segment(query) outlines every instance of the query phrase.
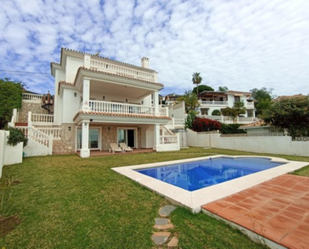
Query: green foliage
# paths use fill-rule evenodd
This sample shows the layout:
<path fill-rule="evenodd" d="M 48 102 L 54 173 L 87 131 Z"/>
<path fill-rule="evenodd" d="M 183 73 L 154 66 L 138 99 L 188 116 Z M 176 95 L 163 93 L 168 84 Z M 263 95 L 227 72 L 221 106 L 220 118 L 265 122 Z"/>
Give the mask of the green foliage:
<path fill-rule="evenodd" d="M 241 114 L 245 114 L 246 112 L 246 108 L 245 110 L 244 104 L 241 100 L 240 102 L 235 102 L 233 107 L 231 108 L 229 107 L 221 109 L 221 113 L 225 116 L 230 116 L 235 122 L 235 119 Z"/>
<path fill-rule="evenodd" d="M 242 125 L 240 124 L 221 124 L 220 133 L 223 134 L 239 134 L 246 133 L 246 131 L 242 129 L 237 129 Z"/>
<path fill-rule="evenodd" d="M 22 131 L 15 128 L 9 128 L 10 133 L 8 137 L 8 142 L 7 142 L 9 145 L 14 146 L 18 144 L 19 142 L 23 142 L 24 143 L 23 146 L 25 147 L 27 144 L 28 140 L 22 132 Z"/>
<path fill-rule="evenodd" d="M 192 74 L 192 80 L 193 84 L 196 84 L 198 86 L 202 81 L 202 76 L 201 78 L 200 73 L 196 73 L 198 72 Z M 199 92 L 198 90 L 199 90 L 197 87 L 197 96 Z"/>
<path fill-rule="evenodd" d="M 280 128 L 287 129 L 291 136 L 294 138 L 298 136 L 309 136 L 309 96 L 298 96 L 298 97 L 283 99 L 276 102 L 266 111 L 262 117 L 266 123 L 268 123 Z"/>
<path fill-rule="evenodd" d="M 23 85 L 19 82 L 10 81 L 10 80 L 6 78 L 4 79 L 0 79 L 0 129 L 4 129 L 10 121 L 12 114 L 14 108 L 20 109 L 21 108 L 22 98 L 22 93 Z"/>
<path fill-rule="evenodd" d="M 195 118 L 195 119 L 192 124 L 192 130 L 196 131 L 197 132 L 209 131 L 220 130 L 221 124 L 221 123 L 215 120 L 208 119 L 204 118 Z"/>
<path fill-rule="evenodd" d="M 194 87 L 192 91 L 192 92 L 197 94 L 197 92 L 200 93 L 204 91 L 213 91 L 215 90 L 211 87 L 206 85 L 199 85 L 198 87 Z"/>
<path fill-rule="evenodd" d="M 184 101 L 185 103 L 185 107 L 186 113 L 191 113 L 196 111 L 196 109 L 199 105 L 198 99 L 196 94 L 191 91 L 186 91 L 183 96 L 180 97 L 176 100 L 179 101 Z"/>
<path fill-rule="evenodd" d="M 264 87 L 260 89 L 255 88 L 251 90 L 250 90 L 252 94 L 252 97 L 256 102 L 255 106 L 256 110 L 256 115 L 259 116 L 263 114 L 263 112 L 264 112 L 269 109 L 272 104 L 272 98 L 273 100 L 272 91 L 274 89 L 268 89 Z"/>
<path fill-rule="evenodd" d="M 192 129 L 192 124 L 196 117 L 196 116 L 195 112 L 191 112 L 187 114 L 187 117 L 185 123 L 185 129 Z"/>
<path fill-rule="evenodd" d="M 212 116 L 220 116 L 221 114 L 220 110 L 217 109 L 212 112 Z"/>
<path fill-rule="evenodd" d="M 220 91 L 224 92 L 228 91 L 228 87 L 224 86 L 221 86 L 217 89 Z"/>

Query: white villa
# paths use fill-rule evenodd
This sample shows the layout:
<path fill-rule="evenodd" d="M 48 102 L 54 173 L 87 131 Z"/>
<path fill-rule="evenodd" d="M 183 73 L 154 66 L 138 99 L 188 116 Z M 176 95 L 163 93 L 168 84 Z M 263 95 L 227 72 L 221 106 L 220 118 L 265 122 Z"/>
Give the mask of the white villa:
<path fill-rule="evenodd" d="M 98 56 L 62 48 L 61 50 L 60 63 L 51 62 L 51 73 L 55 79 L 55 91 L 54 99 L 48 102 L 53 102 L 53 112 L 41 108 L 42 95 L 38 95 L 26 93 L 23 94 L 23 107 L 19 114 L 15 109 L 11 125 L 27 130 L 29 142 L 25 150 L 28 155 L 42 155 L 47 153 L 42 150 L 48 150 L 47 154 L 60 153 L 69 153 L 78 152 L 81 157 L 89 157 L 92 150 L 109 151 L 111 143 L 125 143 L 133 149 L 151 149 L 158 151 L 180 150 L 179 135 L 172 132 L 169 128 L 175 128 L 174 114 L 169 114 L 169 108 L 159 106 L 159 92 L 164 85 L 158 82 L 158 72 L 149 68 L 149 59 L 144 57 L 141 61 L 141 67 Z M 180 113 L 183 119 L 177 122 L 183 127 L 184 121 L 184 107 L 182 111 L 170 110 L 174 113 Z M 42 144 L 48 148 L 42 149 Z"/>
<path fill-rule="evenodd" d="M 232 108 L 235 102 L 243 102 L 246 109 L 246 113 L 242 116 L 237 118 L 237 123 L 250 123 L 256 121 L 254 102 L 251 96 L 251 92 L 232 91 L 230 90 L 225 92 L 217 91 L 206 91 L 199 93 L 198 97 L 200 106 L 199 107 L 199 112 L 201 117 L 217 120 L 223 123 L 229 123 L 233 122 L 230 117 L 221 116 L 219 115 L 215 115 L 215 112 L 221 111 L 221 109 L 229 107 Z"/>

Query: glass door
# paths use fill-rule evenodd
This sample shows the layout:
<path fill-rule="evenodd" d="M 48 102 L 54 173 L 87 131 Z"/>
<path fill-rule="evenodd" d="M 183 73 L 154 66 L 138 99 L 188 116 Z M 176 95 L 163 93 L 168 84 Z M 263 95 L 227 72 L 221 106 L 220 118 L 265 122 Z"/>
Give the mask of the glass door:
<path fill-rule="evenodd" d="M 100 141 L 99 143 L 100 135 L 100 129 L 98 128 L 90 128 L 89 130 L 88 147 L 90 149 L 100 149 Z M 77 130 L 77 148 L 79 151 L 82 147 L 82 130 L 83 129 L 79 128 Z"/>
<path fill-rule="evenodd" d="M 118 129 L 117 139 L 118 143 L 125 143 L 130 147 L 135 147 L 135 129 Z"/>

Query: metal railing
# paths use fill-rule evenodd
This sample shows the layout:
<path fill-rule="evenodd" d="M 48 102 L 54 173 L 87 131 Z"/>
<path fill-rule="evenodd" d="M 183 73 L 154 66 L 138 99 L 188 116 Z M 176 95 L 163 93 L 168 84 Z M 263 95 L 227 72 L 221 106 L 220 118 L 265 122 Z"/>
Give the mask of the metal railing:
<path fill-rule="evenodd" d="M 112 73 L 113 74 L 132 78 L 137 79 L 155 82 L 155 77 L 154 73 L 151 73 L 145 72 L 141 70 L 131 68 L 118 65 L 98 60 L 95 60 L 91 59 L 90 62 L 90 68 L 93 69 L 104 72 Z"/>

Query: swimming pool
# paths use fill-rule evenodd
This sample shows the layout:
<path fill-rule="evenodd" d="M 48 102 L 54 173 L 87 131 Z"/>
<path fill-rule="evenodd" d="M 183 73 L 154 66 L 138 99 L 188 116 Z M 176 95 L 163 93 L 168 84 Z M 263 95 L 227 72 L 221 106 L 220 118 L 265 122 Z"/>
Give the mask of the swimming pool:
<path fill-rule="evenodd" d="M 205 160 L 192 162 L 168 165 L 168 166 L 157 167 L 142 169 L 138 169 L 135 171 L 186 190 L 193 191 L 203 188 L 218 184 L 240 177 L 275 167 L 282 165 L 283 163 L 279 162 L 275 162 L 268 158 L 244 157 L 237 158 L 225 157 L 218 158 L 209 158 Z"/>
<path fill-rule="evenodd" d="M 147 164 L 111 168 L 115 171 L 131 179 L 141 185 L 163 196 L 174 203 L 184 206 L 192 210 L 192 212 L 198 212 L 201 210 L 201 206 L 211 202 L 239 192 L 271 179 L 278 176 L 291 172 L 308 165 L 308 162 L 287 161 L 286 159 L 272 157 L 242 156 L 237 156 L 215 155 L 217 156 L 195 158 Z M 188 164 L 198 164 L 202 161 L 212 160 L 213 162 L 221 158 L 233 158 L 236 162 L 242 158 L 244 164 L 250 165 L 244 161 L 254 158 L 268 161 L 272 163 L 280 163 L 280 165 L 257 172 L 239 177 L 213 185 L 194 190 L 188 190 L 157 179 L 153 177 L 138 172 L 138 170 L 155 169 L 163 168 L 172 165 Z M 179 174 L 171 173 L 170 176 L 178 177 Z"/>

